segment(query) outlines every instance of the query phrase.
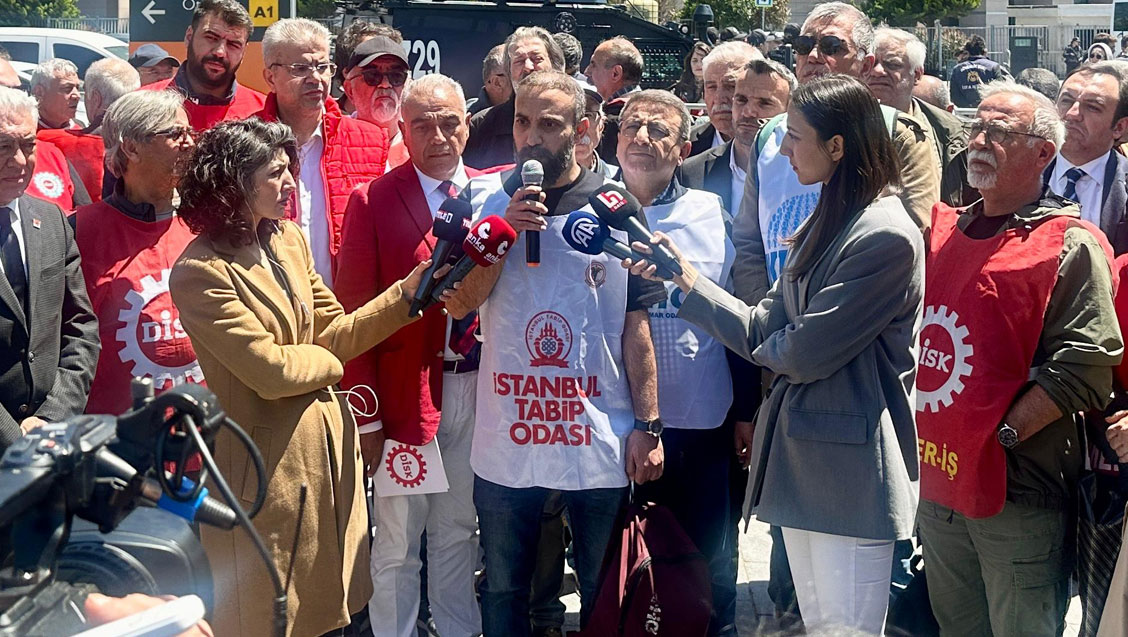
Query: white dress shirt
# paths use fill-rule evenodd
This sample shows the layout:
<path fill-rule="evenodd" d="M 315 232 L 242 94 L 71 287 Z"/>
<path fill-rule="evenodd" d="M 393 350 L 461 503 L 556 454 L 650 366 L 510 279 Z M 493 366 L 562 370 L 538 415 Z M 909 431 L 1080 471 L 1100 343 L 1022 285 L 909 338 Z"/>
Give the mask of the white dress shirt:
<path fill-rule="evenodd" d="M 27 269 L 27 262 L 21 218 L 19 211 L 18 198 L 5 206 L 0 206 L 9 208 L 9 216 L 11 220 L 11 228 L 16 238 L 25 272 L 25 277 L 29 276 Z M 0 273 L 4 273 L 2 260 L 0 260 Z"/>
<path fill-rule="evenodd" d="M 1086 174 L 1077 181 L 1076 188 L 1077 200 L 1081 207 L 1081 215 L 1083 219 L 1099 226 L 1103 201 L 1103 181 L 1108 155 L 1105 154 L 1079 167 Z M 1050 180 L 1051 190 L 1056 194 L 1064 196 L 1068 181 L 1064 173 L 1076 166 L 1059 154 Z"/>
<path fill-rule="evenodd" d="M 726 141 L 714 126 L 714 139 L 711 148 L 714 148 L 723 145 Z"/>
<path fill-rule="evenodd" d="M 325 145 L 320 125 L 312 137 L 299 150 L 300 171 L 299 176 L 299 201 L 300 215 L 299 222 L 309 241 L 315 268 L 329 288 L 333 286 L 331 270 L 332 266 L 330 247 L 330 231 L 327 200 L 327 189 L 322 170 L 322 162 Z"/>
<path fill-rule="evenodd" d="M 732 210 L 728 211 L 733 219 L 738 215 L 740 210 L 744 192 L 747 174 L 745 169 L 738 165 L 735 148 L 730 148 L 729 164 L 732 175 L 731 180 L 731 202 Z"/>

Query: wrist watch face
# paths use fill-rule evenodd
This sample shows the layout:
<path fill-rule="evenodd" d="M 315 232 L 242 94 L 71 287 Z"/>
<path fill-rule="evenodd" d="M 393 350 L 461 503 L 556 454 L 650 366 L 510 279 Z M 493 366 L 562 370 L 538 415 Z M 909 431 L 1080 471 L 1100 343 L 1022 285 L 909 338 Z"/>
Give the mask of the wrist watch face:
<path fill-rule="evenodd" d="M 1005 424 L 998 430 L 997 437 L 1000 444 L 1009 449 L 1014 447 L 1018 442 L 1018 435 L 1016 430 L 1010 426 Z"/>

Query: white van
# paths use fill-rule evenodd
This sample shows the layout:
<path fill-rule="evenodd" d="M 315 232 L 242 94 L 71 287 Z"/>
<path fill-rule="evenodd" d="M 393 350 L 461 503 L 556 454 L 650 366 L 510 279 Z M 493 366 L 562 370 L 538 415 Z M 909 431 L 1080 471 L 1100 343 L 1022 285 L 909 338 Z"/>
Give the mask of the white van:
<path fill-rule="evenodd" d="M 87 69 L 93 62 L 108 57 L 129 58 L 128 45 L 119 39 L 99 33 L 81 30 L 25 27 L 0 27 L 0 43 L 10 54 L 13 61 L 37 64 L 52 58 L 63 58 L 75 63 L 78 68 L 78 75 L 80 79 L 84 77 Z"/>

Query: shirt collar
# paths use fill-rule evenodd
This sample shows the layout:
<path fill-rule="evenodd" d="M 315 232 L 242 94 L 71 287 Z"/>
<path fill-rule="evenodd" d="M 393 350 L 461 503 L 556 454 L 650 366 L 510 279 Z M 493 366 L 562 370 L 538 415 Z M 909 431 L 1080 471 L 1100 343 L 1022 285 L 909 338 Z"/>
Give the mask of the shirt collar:
<path fill-rule="evenodd" d="M 234 99 L 238 84 L 236 80 L 232 81 L 229 93 L 224 98 L 216 98 L 209 95 L 204 95 L 196 94 L 192 89 L 188 80 L 187 73 L 189 62 L 186 60 L 179 68 L 174 78 L 173 83 L 186 97 L 189 101 L 202 106 L 217 106 L 230 104 Z"/>
<path fill-rule="evenodd" d="M 737 164 L 735 149 L 730 147 L 728 152 L 729 156 L 729 165 L 733 175 L 742 179 L 746 179 L 746 170 Z"/>
<path fill-rule="evenodd" d="M 439 188 L 443 180 L 439 180 L 431 177 L 425 174 L 416 166 L 412 164 L 418 178 L 423 191 L 425 195 L 429 195 Z M 460 159 L 454 174 L 450 180 L 458 189 L 460 193 L 465 189 L 469 181 L 464 165 Z"/>
<path fill-rule="evenodd" d="M 1080 210 L 1078 205 L 1057 195 L 1047 186 L 1038 200 L 1021 207 L 1009 215 L 1006 223 L 1007 227 L 1019 227 L 1028 222 L 1035 221 L 1054 215 L 1064 215 L 1080 218 Z M 974 217 L 982 214 L 983 200 L 979 200 L 964 209 L 960 210 L 960 215 L 970 215 Z"/>
<path fill-rule="evenodd" d="M 611 101 L 621 97 L 627 94 L 635 92 L 640 90 L 638 84 L 634 84 L 630 85 L 626 85 L 611 95 L 611 97 L 606 101 Z"/>
<path fill-rule="evenodd" d="M 1102 155 L 1091 161 L 1081 166 L 1076 166 L 1059 154 L 1058 160 L 1055 164 L 1053 175 L 1055 183 L 1065 178 L 1065 173 L 1070 169 L 1076 167 L 1082 170 L 1087 176 L 1095 181 L 1099 185 L 1103 186 L 1104 172 L 1105 165 L 1108 160 L 1108 154 Z"/>
<path fill-rule="evenodd" d="M 676 171 L 665 191 L 657 197 L 651 205 L 652 206 L 666 205 L 672 203 L 678 199 L 689 190 L 681 185 L 678 179 Z"/>
<path fill-rule="evenodd" d="M 132 203 L 124 194 L 124 180 L 120 179 L 115 183 L 113 192 L 104 200 L 107 204 L 129 217 L 144 222 L 154 222 L 166 219 L 171 216 L 171 212 L 165 215 L 158 215 L 154 205 L 146 202 Z"/>

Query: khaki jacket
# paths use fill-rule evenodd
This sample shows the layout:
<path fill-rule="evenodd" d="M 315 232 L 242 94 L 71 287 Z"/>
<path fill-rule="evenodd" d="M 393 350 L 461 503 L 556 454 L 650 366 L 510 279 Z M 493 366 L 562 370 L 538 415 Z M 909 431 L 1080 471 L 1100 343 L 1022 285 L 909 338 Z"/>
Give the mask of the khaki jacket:
<path fill-rule="evenodd" d="M 171 273 L 170 290 L 207 380 L 228 415 L 252 436 L 266 463 L 268 482 L 266 503 L 253 521 L 271 553 L 284 581 L 291 557 L 301 484 L 308 484 L 308 494 L 288 597 L 289 635 L 317 636 L 347 624 L 351 613 L 361 611 L 371 595 L 366 504 L 358 432 L 345 400 L 329 391 L 343 376 L 343 363 L 367 350 L 409 322 L 399 283 L 348 315 L 315 272 L 309 247 L 299 227 L 284 220 L 268 242 L 293 291 L 293 301 L 278 281 L 258 243 L 237 248 L 200 236 L 188 246 Z M 204 527 L 201 535 L 214 574 L 216 607 L 213 624 L 218 636 L 269 635 L 273 593 L 266 567 L 243 530 L 225 531 Z M 217 465 L 247 509 L 253 501 L 257 484 L 250 458 L 227 430 L 216 441 Z"/>

